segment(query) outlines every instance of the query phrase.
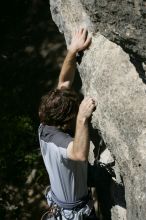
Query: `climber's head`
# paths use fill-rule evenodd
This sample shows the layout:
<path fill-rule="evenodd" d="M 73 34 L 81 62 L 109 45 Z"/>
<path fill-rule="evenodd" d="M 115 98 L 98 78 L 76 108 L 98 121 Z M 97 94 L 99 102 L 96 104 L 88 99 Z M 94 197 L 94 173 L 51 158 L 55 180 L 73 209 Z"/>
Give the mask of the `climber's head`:
<path fill-rule="evenodd" d="M 78 95 L 75 91 L 67 89 L 56 89 L 51 91 L 44 96 L 42 97 L 39 109 L 39 115 L 41 123 L 49 125 L 58 127 L 64 131 L 68 129 L 70 129 L 75 126 L 76 117 L 78 112 L 79 106 L 79 100 Z"/>

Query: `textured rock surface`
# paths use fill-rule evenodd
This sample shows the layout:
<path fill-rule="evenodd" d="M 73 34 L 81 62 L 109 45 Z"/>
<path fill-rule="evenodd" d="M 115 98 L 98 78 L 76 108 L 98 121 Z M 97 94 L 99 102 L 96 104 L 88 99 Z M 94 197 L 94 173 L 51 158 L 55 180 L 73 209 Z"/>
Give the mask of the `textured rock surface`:
<path fill-rule="evenodd" d="M 142 220 L 146 219 L 145 209 L 146 205 L 146 158 L 146 86 L 139 76 L 138 69 L 145 70 L 140 67 L 146 65 L 138 62 L 146 59 L 145 37 L 146 33 L 145 22 L 145 1 L 111 1 L 109 6 L 106 1 L 52 0 L 50 2 L 52 14 L 54 20 L 58 26 L 59 30 L 64 33 L 67 44 L 69 42 L 72 30 L 80 26 L 87 26 L 92 36 L 92 43 L 89 50 L 85 51 L 80 64 L 78 64 L 78 69 L 81 75 L 83 91 L 85 95 L 89 95 L 94 97 L 98 104 L 97 108 L 93 115 L 92 124 L 95 129 L 99 129 L 106 145 L 115 159 L 120 171 L 120 175 L 124 181 L 125 191 L 125 195 L 127 210 L 127 220 Z M 122 210 L 120 214 L 112 211 L 112 219 L 126 219 L 126 212 Z M 130 55 L 134 56 L 134 65 L 129 56 Z M 118 43 L 121 47 L 110 41 L 109 39 Z M 123 47 L 128 52 L 129 50 L 129 55 L 121 48 Z M 132 19 L 127 19 L 131 17 Z"/>
<path fill-rule="evenodd" d="M 90 1 L 86 0 L 81 0 L 84 8 L 90 17 L 92 22 L 96 24 L 96 29 L 105 36 L 111 40 L 118 43 L 124 47 L 122 48 L 129 50 L 129 52 L 139 55 L 142 59 L 146 60 L 146 5 L 146 1 L 140 0 L 111 0 L 110 2 L 107 0 L 98 1 L 94 0 Z"/>

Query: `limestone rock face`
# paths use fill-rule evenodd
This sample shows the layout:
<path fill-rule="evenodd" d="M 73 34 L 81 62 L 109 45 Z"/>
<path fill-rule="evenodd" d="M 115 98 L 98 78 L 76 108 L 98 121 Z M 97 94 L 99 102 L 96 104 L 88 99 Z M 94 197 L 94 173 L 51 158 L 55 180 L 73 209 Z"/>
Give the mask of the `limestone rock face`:
<path fill-rule="evenodd" d="M 93 113 L 92 124 L 94 128 L 99 130 L 107 147 L 115 159 L 124 183 L 125 189 L 125 195 L 127 214 L 124 211 L 124 217 L 119 217 L 119 214 L 113 213 L 112 219 L 142 220 L 146 219 L 146 130 L 146 86 L 144 82 L 140 77 L 140 68 L 144 74 L 144 62 L 146 59 L 146 23 L 144 22 L 146 18 L 145 5 L 146 1 L 128 1 L 124 0 L 118 1 L 108 1 L 104 0 L 100 1 L 64 0 L 50 0 L 52 16 L 60 31 L 64 33 L 67 45 L 70 42 L 71 32 L 80 26 L 84 26 L 88 28 L 89 32 L 92 36 L 92 43 L 89 49 L 84 52 L 81 63 L 77 65 L 82 81 L 82 89 L 85 96 L 88 95 L 95 98 L 97 105 L 97 110 Z M 134 60 L 138 62 L 133 62 L 130 56 L 134 56 Z M 140 58 L 142 63 L 139 63 Z"/>

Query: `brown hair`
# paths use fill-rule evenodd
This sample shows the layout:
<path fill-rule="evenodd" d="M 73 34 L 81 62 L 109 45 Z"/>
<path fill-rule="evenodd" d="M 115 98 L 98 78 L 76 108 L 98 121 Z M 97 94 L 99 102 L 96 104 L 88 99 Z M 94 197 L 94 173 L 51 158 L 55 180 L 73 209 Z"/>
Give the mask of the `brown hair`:
<path fill-rule="evenodd" d="M 41 101 L 39 109 L 39 115 L 41 123 L 47 124 L 48 125 L 60 127 L 63 130 L 65 130 L 69 125 L 74 118 L 75 121 L 78 112 L 79 104 L 79 98 L 78 94 L 74 91 L 69 89 L 54 89 L 56 90 L 52 90 L 47 94 L 41 98 Z"/>

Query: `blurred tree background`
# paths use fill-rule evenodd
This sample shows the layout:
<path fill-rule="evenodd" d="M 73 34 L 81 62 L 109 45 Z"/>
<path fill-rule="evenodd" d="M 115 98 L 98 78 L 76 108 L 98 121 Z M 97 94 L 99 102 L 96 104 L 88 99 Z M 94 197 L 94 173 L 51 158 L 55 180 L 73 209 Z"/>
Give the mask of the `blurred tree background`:
<path fill-rule="evenodd" d="M 57 28 L 51 18 L 48 0 L 5 0 L 1 2 L 0 13 L 0 25 L 1 29 L 0 42 L 0 117 L 0 127 L 1 131 L 0 140 L 0 219 L 17 220 L 39 219 L 46 208 L 46 203 L 43 192 L 48 183 L 48 179 L 40 152 L 38 140 L 37 131 L 39 125 L 38 112 L 40 97 L 55 85 L 66 51 L 64 37 L 59 33 Z"/>

